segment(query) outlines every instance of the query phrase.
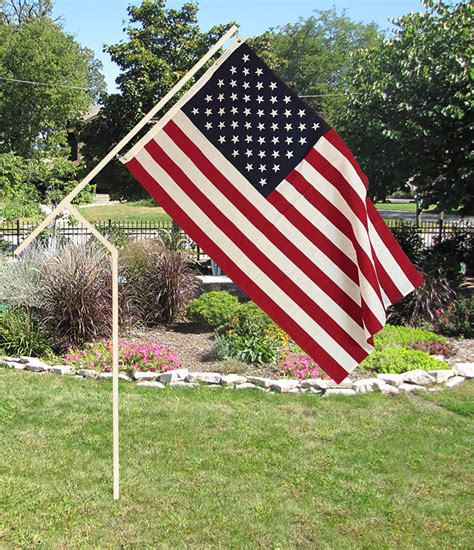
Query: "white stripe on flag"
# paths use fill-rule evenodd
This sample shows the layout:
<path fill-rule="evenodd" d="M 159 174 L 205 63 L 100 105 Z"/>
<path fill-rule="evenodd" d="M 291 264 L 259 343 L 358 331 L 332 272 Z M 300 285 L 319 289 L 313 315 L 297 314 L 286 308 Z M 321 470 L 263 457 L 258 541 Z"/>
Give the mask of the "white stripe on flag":
<path fill-rule="evenodd" d="M 335 360 L 348 372 L 352 371 L 358 364 L 356 360 L 302 309 L 252 261 L 246 255 L 226 234 L 222 232 L 208 216 L 190 198 L 179 186 L 154 160 L 145 149 L 136 154 L 136 159 L 148 173 L 152 175 L 159 184 L 182 209 L 208 234 L 213 235 L 213 240 L 220 250 L 242 269 L 250 275 L 255 282 L 267 295 L 272 300 L 283 308 L 301 327 L 305 332 L 313 338 L 324 348 L 330 351 Z M 366 343 L 365 348 L 369 353 L 373 348 Z"/>
<path fill-rule="evenodd" d="M 195 186 L 203 192 L 205 196 L 211 198 L 214 205 L 254 243 L 259 247 L 261 253 L 278 267 L 292 280 L 298 280 L 298 285 L 313 302 L 326 311 L 330 311 L 333 319 L 363 347 L 367 348 L 366 335 L 362 326 L 356 323 L 339 305 L 308 277 L 306 273 L 279 249 L 272 240 L 254 226 L 250 220 L 240 211 L 238 207 L 217 189 L 165 132 L 161 132 L 155 140 L 175 163 L 181 168 L 192 181 Z M 215 156 L 209 149 L 200 147 L 208 158 L 215 164 Z M 261 213 L 265 215 L 266 205 L 262 205 Z M 189 127 L 181 128 L 188 135 Z M 318 263 L 319 258 L 313 260 Z"/>

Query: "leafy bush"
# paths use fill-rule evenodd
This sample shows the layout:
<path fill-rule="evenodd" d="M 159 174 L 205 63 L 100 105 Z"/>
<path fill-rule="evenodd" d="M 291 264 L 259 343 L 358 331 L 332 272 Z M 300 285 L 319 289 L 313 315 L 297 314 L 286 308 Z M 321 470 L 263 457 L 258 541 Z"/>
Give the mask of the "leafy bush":
<path fill-rule="evenodd" d="M 52 351 L 51 343 L 46 333 L 35 317 L 31 315 L 28 311 L 18 308 L 12 308 L 0 313 L 0 350 L 7 355 L 22 356 L 41 356 Z"/>
<path fill-rule="evenodd" d="M 223 291 L 211 291 L 203 294 L 189 303 L 185 314 L 192 320 L 209 326 L 213 328 L 217 328 L 229 323 L 231 319 L 235 316 L 240 305 L 238 299 L 227 292 Z"/>
<path fill-rule="evenodd" d="M 290 341 L 289 337 L 253 302 L 247 302 L 239 306 L 227 324 L 219 329 L 215 342 L 215 351 L 219 358 L 234 358 L 248 363 L 260 365 L 265 364 L 275 364 L 278 354 L 288 350 Z"/>
<path fill-rule="evenodd" d="M 372 371 L 376 373 L 388 373 L 397 374 L 417 369 L 426 370 L 436 370 L 450 368 L 447 364 L 432 357 L 424 351 L 410 350 L 403 348 L 398 347 L 394 348 L 386 348 L 380 351 L 375 351 L 370 355 L 361 363 L 360 368 Z"/>
<path fill-rule="evenodd" d="M 180 364 L 179 356 L 175 352 L 165 345 L 159 345 L 150 341 L 140 342 L 128 341 L 120 342 L 119 351 L 119 369 L 131 375 L 137 371 L 164 372 L 178 368 Z M 112 368 L 112 346 L 111 342 L 97 342 L 86 345 L 83 349 L 73 349 L 64 355 L 64 360 L 75 368 L 85 368 L 95 370 L 99 372 L 110 372 Z"/>
<path fill-rule="evenodd" d="M 474 297 L 463 298 L 449 305 L 444 311 L 436 310 L 436 320 L 434 324 L 436 330 L 447 336 L 470 338 L 474 338 Z"/>
<path fill-rule="evenodd" d="M 122 269 L 127 281 L 127 291 L 134 316 L 139 319 L 147 325 L 175 322 L 183 312 L 194 295 L 197 288 L 197 280 L 191 268 L 191 263 L 189 257 L 185 252 L 168 250 L 161 243 L 154 241 L 141 241 L 130 243 L 124 250 L 122 256 Z"/>
<path fill-rule="evenodd" d="M 447 339 L 437 334 L 422 329 L 402 326 L 395 326 L 388 324 L 379 332 L 374 336 L 374 345 L 376 350 L 380 351 L 387 348 L 400 347 L 408 348 L 417 343 L 422 342 L 436 342 L 445 344 L 447 343 Z"/>

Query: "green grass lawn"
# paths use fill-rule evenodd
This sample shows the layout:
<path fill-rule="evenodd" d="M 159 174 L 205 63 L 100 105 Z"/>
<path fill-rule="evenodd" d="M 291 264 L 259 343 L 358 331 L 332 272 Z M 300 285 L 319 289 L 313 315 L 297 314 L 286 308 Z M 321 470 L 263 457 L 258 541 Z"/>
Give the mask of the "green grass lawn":
<path fill-rule="evenodd" d="M 3 370 L 0 374 L 0 548 L 328 548 L 469 548 L 473 543 L 471 499 L 473 383 L 427 396 L 389 398 L 373 394 L 350 398 L 319 399 L 308 395 L 290 396 L 238 391 L 134 388 L 121 384 L 121 433 L 122 499 L 113 503 L 111 492 L 111 384 L 106 382 L 87 381 Z"/>
<path fill-rule="evenodd" d="M 416 203 L 377 203 L 375 207 L 379 210 L 387 210 L 403 212 L 410 212 L 414 214 L 416 213 Z M 427 209 L 423 210 L 423 212 L 428 212 L 433 211 L 436 207 L 436 205 L 432 205 Z"/>
<path fill-rule="evenodd" d="M 109 220 L 124 222 L 147 222 L 170 221 L 172 220 L 161 207 L 139 203 L 131 203 L 105 205 L 101 205 L 84 208 L 79 209 L 81 213 L 88 221 L 99 222 L 105 222 Z"/>

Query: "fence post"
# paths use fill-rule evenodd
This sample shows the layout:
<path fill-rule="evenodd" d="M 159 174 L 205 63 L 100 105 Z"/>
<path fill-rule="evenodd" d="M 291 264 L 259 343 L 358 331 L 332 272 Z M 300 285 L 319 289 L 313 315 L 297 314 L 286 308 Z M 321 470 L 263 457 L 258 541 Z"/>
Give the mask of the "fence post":
<path fill-rule="evenodd" d="M 16 221 L 16 225 L 17 243 L 17 247 L 20 243 L 20 221 L 18 218 Z"/>

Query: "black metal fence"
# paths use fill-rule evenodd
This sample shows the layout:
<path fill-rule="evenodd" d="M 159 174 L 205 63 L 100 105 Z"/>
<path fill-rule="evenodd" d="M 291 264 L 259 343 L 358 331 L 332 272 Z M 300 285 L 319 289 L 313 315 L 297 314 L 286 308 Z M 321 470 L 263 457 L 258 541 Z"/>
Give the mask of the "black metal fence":
<path fill-rule="evenodd" d="M 173 226 L 172 221 L 133 221 L 121 222 L 109 220 L 105 222 L 92 222 L 97 229 L 107 236 L 115 236 L 122 235 L 133 240 L 144 239 L 155 239 L 172 230 Z M 394 219 L 385 219 L 386 223 L 391 229 L 403 226 L 416 229 L 427 247 L 433 246 L 435 239 L 441 238 L 445 239 L 454 233 L 461 230 L 474 233 L 474 225 L 469 221 L 424 221 L 416 225 L 415 221 Z M 0 223 L 0 248 L 12 254 L 14 249 L 36 228 L 34 224 L 18 221 Z M 78 242 L 84 241 L 90 238 L 87 228 L 70 221 L 58 221 L 55 228 L 57 235 L 67 240 Z M 206 254 L 189 239 L 189 247 L 200 259 Z"/>

